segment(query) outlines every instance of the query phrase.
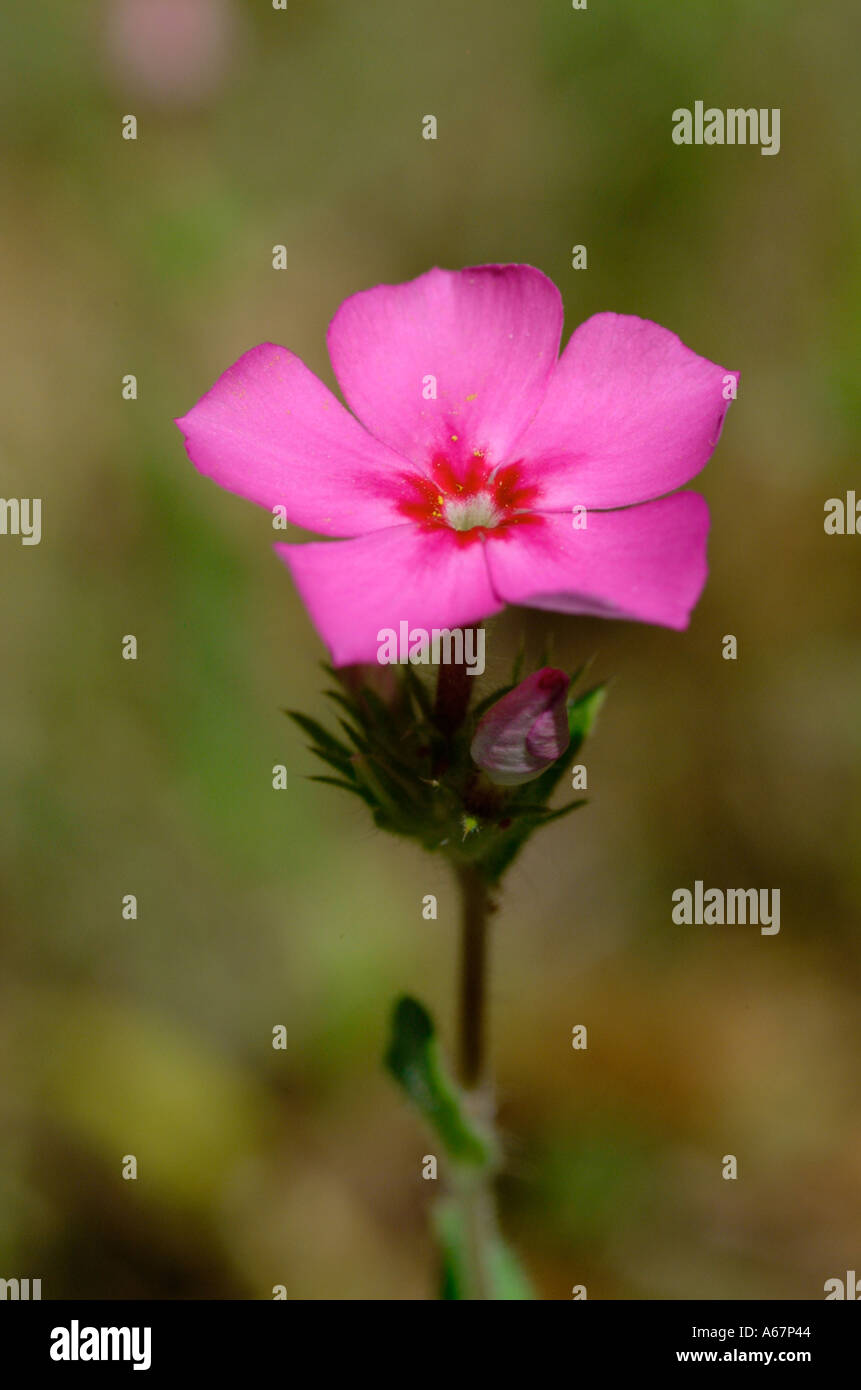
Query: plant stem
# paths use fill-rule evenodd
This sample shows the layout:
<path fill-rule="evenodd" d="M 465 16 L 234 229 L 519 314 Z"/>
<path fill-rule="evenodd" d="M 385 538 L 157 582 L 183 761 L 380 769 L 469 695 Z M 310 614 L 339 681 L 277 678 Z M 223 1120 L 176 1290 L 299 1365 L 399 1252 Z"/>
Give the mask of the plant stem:
<path fill-rule="evenodd" d="M 440 664 L 439 669 L 433 716 L 437 726 L 447 739 L 459 728 L 465 717 L 472 691 L 473 680 L 464 663 L 453 662 Z M 464 645 L 469 630 L 464 628 Z"/>
<path fill-rule="evenodd" d="M 471 1092 L 483 1088 L 487 1066 L 486 1044 L 487 982 L 487 951 L 489 895 L 484 875 L 472 865 L 460 865 L 457 870 L 461 894 L 462 916 L 459 1005 L 458 1062 L 459 1079 L 464 1089 Z"/>
<path fill-rule="evenodd" d="M 454 865 L 460 891 L 462 920 L 458 1013 L 457 1071 L 467 1107 L 488 1129 L 493 1123 L 493 1102 L 487 1056 L 487 974 L 488 916 L 492 906 L 485 876 L 474 864 L 463 863 Z M 468 1295 L 471 1300 L 493 1299 L 489 1255 L 496 1228 L 492 1175 L 488 1170 L 478 1173 L 462 1174 L 457 1197 L 462 1214 Z M 465 664 L 451 663 L 439 667 L 433 718 L 446 743 L 445 759 L 451 756 L 454 735 L 465 720 L 472 692 L 472 681 Z"/>
<path fill-rule="evenodd" d="M 470 1109 L 486 1126 L 493 1123 L 493 1106 L 487 1051 L 487 977 L 489 893 L 484 875 L 474 865 L 458 865 L 456 870 L 461 893 L 462 925 L 459 989 L 459 1015 L 457 1060 L 458 1076 Z M 491 1172 L 471 1175 L 461 1193 L 470 1299 L 487 1300 L 492 1298 L 488 1265 L 488 1252 L 496 1230 Z"/>

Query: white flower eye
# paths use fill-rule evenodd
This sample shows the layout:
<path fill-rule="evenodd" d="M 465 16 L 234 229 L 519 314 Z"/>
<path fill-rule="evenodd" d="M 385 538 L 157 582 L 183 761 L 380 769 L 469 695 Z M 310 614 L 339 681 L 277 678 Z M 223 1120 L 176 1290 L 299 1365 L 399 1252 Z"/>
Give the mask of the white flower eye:
<path fill-rule="evenodd" d="M 491 495 L 485 491 L 463 498 L 447 498 L 444 509 L 445 519 L 449 526 L 457 531 L 467 531 L 477 528 L 495 528 L 504 517 L 497 508 Z"/>

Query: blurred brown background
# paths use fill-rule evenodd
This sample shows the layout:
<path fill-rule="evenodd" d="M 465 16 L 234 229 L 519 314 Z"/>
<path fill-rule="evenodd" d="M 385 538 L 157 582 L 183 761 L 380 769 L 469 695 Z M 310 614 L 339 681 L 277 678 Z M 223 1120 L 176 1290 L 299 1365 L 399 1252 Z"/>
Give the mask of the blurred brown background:
<path fill-rule="evenodd" d="M 421 1158 L 429 1142 L 379 1067 L 392 997 L 403 988 L 421 995 L 450 1037 L 457 928 L 446 867 L 376 832 L 346 797 L 302 779 L 316 769 L 280 706 L 318 711 L 323 649 L 271 547 L 270 517 L 196 476 L 173 423 L 241 352 L 267 338 L 289 346 L 330 383 L 324 328 L 347 294 L 439 265 L 530 261 L 561 286 L 569 329 L 604 308 L 652 317 L 743 378 L 715 458 L 699 482 L 712 507 L 711 579 L 688 634 L 511 611 L 491 628 L 489 678 L 504 678 L 522 630 L 533 658 L 552 631 L 556 663 L 570 669 L 590 654 L 614 686 L 586 756 L 592 805 L 534 841 L 514 873 L 494 937 L 493 1027 L 497 1077 L 511 1160 L 502 1191 L 503 1221 L 544 1298 L 667 1298 L 822 1298 L 824 1280 L 861 1266 L 861 1108 L 859 1098 L 859 538 L 824 535 L 823 502 L 859 485 L 857 340 L 861 316 L 855 5 L 789 6 L 782 0 L 621 0 L 576 13 L 564 0 L 318 3 L 48 2 L 0 18 L 3 190 L 2 495 L 43 498 L 42 544 L 0 537 L 0 755 L 4 818 L 0 850 L 0 1276 L 42 1277 L 44 1297 L 269 1297 L 423 1299 L 436 1294 Z M 782 108 L 781 152 L 672 145 L 670 113 L 695 102 Z M 781 888 L 782 930 L 672 926 L 670 894 L 700 878 L 709 886 Z M 439 894 L 440 920 L 422 921 L 421 896 Z M 573 1024 L 589 1025 L 589 1052 L 570 1049 Z M 120 660 L 123 634 L 138 636 L 138 662 Z M 271 790 L 271 766 L 289 768 L 289 791 Z M 121 1180 L 122 1155 L 138 1156 L 138 1182 Z M 572 244 L 587 244 L 589 270 L 571 269 Z M 288 245 L 288 271 L 272 271 L 273 244 Z M 738 1155 L 739 1180 L 721 1180 L 725 1153 Z M 738 661 L 721 659 L 723 634 L 738 636 Z M 120 398 L 124 374 L 137 374 L 139 399 Z M 137 142 L 120 138 L 125 113 L 139 119 Z M 120 917 L 126 893 L 138 895 L 138 921 Z M 440 122 L 437 142 L 420 138 L 426 113 Z M 275 1023 L 288 1027 L 286 1053 L 270 1046 Z"/>

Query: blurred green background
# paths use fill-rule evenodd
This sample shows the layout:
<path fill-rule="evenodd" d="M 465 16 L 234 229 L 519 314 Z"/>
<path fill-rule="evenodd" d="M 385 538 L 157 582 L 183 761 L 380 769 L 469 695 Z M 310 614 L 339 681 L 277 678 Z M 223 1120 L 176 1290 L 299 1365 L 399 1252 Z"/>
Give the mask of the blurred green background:
<path fill-rule="evenodd" d="M 322 646 L 272 549 L 270 517 L 197 476 L 173 423 L 243 351 L 267 338 L 291 347 L 331 385 L 324 330 L 338 303 L 356 290 L 442 266 L 518 260 L 539 266 L 562 288 L 567 329 L 604 308 L 652 317 L 743 378 L 715 458 L 698 483 L 712 506 L 711 581 L 687 633 L 510 610 L 490 629 L 488 679 L 504 679 L 522 631 L 533 659 L 552 633 L 555 663 L 570 669 L 589 656 L 614 686 L 586 756 L 591 806 L 538 836 L 515 870 L 494 929 L 492 1007 L 496 1074 L 510 1160 L 501 1191 L 503 1223 L 545 1299 L 566 1299 L 582 1283 L 592 1298 L 812 1298 L 861 1259 L 861 1105 L 859 1101 L 859 538 L 824 535 L 823 502 L 859 485 L 857 339 L 861 319 L 855 5 L 764 0 L 595 0 L 581 13 L 564 0 L 314 1 L 88 3 L 47 2 L 2 12 L 0 105 L 6 150 L 0 252 L 4 298 L 2 495 L 43 497 L 42 544 L 0 537 L 1 763 L 4 827 L 0 843 L 0 1276 L 42 1277 L 43 1297 L 266 1298 L 282 1283 L 291 1299 L 430 1299 L 437 1289 L 420 1157 L 434 1148 L 379 1067 L 391 1001 L 401 989 L 419 994 L 451 1037 L 458 923 L 445 866 L 373 830 L 357 803 L 303 779 L 316 768 L 280 707 L 320 712 Z M 670 893 L 700 878 L 708 885 L 781 888 L 782 931 L 672 926 Z M 695 103 L 782 108 L 781 152 L 672 145 L 671 111 Z M 573 1024 L 588 1024 L 589 1051 L 571 1051 Z M 423 894 L 439 894 L 439 921 L 421 919 Z M 123 634 L 138 636 L 138 662 L 120 659 Z M 721 659 L 723 634 L 738 636 L 738 661 Z M 272 791 L 271 766 L 284 762 L 290 787 Z M 739 1180 L 721 1180 L 725 1153 L 738 1156 Z M 287 244 L 288 270 L 271 269 L 273 244 Z M 121 1180 L 123 1155 L 137 1155 L 138 1181 Z M 575 243 L 588 246 L 588 271 L 570 268 Z M 125 113 L 139 119 L 137 142 L 120 138 Z M 124 374 L 138 376 L 138 400 L 121 399 Z M 138 895 L 138 921 L 121 919 L 126 893 Z M 427 113 L 439 119 L 437 142 L 420 138 Z M 287 1026 L 287 1051 L 270 1046 L 276 1023 Z"/>

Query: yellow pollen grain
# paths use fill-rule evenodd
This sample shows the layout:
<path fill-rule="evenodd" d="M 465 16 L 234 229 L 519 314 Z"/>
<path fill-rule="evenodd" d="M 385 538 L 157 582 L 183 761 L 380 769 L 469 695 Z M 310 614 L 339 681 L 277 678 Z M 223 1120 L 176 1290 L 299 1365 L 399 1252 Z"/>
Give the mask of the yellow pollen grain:
<path fill-rule="evenodd" d="M 477 397 L 477 393 L 472 393 L 474 394 L 467 395 L 465 399 L 468 402 L 474 401 Z"/>
<path fill-rule="evenodd" d="M 458 438 L 458 436 L 454 434 L 450 437 L 452 441 L 457 442 Z"/>

